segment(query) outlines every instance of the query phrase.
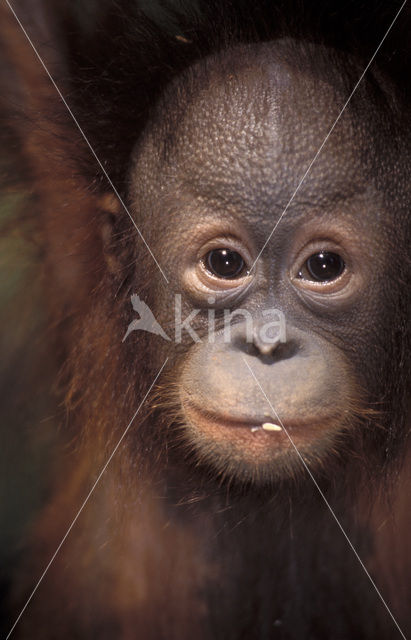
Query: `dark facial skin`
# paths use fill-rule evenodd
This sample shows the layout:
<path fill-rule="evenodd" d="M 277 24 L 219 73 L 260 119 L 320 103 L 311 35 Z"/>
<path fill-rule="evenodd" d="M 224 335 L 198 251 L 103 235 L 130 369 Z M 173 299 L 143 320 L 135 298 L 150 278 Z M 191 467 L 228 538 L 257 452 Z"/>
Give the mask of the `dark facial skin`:
<path fill-rule="evenodd" d="M 345 102 L 345 88 L 305 66 L 295 68 L 284 57 L 284 44 L 258 46 L 251 61 L 233 71 L 229 64 L 209 63 L 201 89 L 182 100 L 176 117 L 167 125 L 157 123 L 138 150 L 131 178 L 131 199 L 144 204 L 134 207 L 135 218 L 170 279 L 169 288 L 155 272 L 157 317 L 163 326 L 172 326 L 174 315 L 173 293 L 182 293 L 183 319 L 194 309 L 201 309 L 192 324 L 203 341 L 195 345 L 186 334 L 182 345 L 159 344 L 152 370 L 169 354 L 178 374 L 176 408 L 183 427 L 183 437 L 201 459 L 225 476 L 263 481 L 286 477 L 303 468 L 289 437 L 312 468 L 322 468 L 328 456 L 366 432 L 363 416 L 382 394 L 375 372 L 385 357 L 379 342 L 383 331 L 384 284 L 389 268 L 395 273 L 395 261 L 387 261 L 395 249 L 388 235 L 390 218 L 381 194 L 371 178 L 372 166 L 367 160 L 372 134 L 366 119 L 347 109 L 302 184 L 264 250 L 259 253 Z M 278 308 L 286 317 L 287 341 L 273 349 L 256 335 L 252 345 L 246 341 L 246 325 L 238 316 L 230 345 L 224 342 L 221 320 L 224 309 L 247 309 L 258 332 L 263 323 L 263 310 Z M 227 279 L 214 274 L 209 263 L 210 251 L 233 250 L 245 263 L 237 277 Z M 328 279 L 318 280 L 309 267 L 324 252 L 339 266 Z M 215 309 L 217 333 L 213 344 L 208 342 L 208 308 Z M 274 431 L 255 429 L 268 421 L 285 428 Z"/>

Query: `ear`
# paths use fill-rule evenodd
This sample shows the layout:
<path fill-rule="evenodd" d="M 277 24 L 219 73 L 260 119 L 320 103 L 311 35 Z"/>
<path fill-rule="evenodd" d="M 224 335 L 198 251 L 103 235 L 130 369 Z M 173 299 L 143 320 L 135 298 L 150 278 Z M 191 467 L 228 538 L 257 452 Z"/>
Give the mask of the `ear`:
<path fill-rule="evenodd" d="M 101 236 L 104 259 L 107 267 L 110 273 L 114 274 L 118 273 L 122 262 L 121 258 L 122 254 L 121 248 L 121 244 L 115 234 L 119 226 L 118 222 L 120 217 L 123 212 L 123 208 L 118 198 L 114 193 L 107 192 L 99 197 L 99 201 L 100 219 L 102 220 L 101 229 Z"/>

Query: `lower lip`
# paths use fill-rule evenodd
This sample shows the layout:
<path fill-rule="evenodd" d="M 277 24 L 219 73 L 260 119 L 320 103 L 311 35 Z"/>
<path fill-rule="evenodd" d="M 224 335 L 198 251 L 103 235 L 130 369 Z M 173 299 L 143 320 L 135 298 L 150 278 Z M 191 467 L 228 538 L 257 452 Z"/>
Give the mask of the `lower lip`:
<path fill-rule="evenodd" d="M 224 429 L 239 430 L 243 431 L 246 430 L 253 435 L 259 434 L 270 435 L 276 435 L 285 434 L 281 427 L 276 429 L 268 427 L 263 429 L 263 425 L 274 425 L 275 423 L 271 422 L 266 418 L 260 421 L 255 421 L 250 419 L 242 420 L 237 420 L 215 415 L 211 416 L 207 415 L 196 407 L 190 405 L 184 408 L 186 414 L 189 419 L 201 428 L 205 427 L 207 430 L 212 429 L 216 429 L 220 431 Z"/>
<path fill-rule="evenodd" d="M 242 442 L 245 447 L 250 447 L 259 449 L 259 445 L 264 448 L 271 443 L 281 450 L 287 450 L 291 447 L 303 447 L 311 444 L 318 439 L 323 438 L 325 434 L 331 430 L 333 421 L 331 418 L 318 420 L 313 419 L 309 421 L 290 424 L 288 420 L 284 420 L 286 426 L 280 430 L 263 429 L 262 425 L 268 422 L 269 418 L 257 422 L 251 419 L 237 420 L 230 419 L 224 416 L 208 415 L 190 403 L 184 403 L 183 407 L 187 420 L 198 432 L 221 442 L 226 441 L 233 441 Z"/>

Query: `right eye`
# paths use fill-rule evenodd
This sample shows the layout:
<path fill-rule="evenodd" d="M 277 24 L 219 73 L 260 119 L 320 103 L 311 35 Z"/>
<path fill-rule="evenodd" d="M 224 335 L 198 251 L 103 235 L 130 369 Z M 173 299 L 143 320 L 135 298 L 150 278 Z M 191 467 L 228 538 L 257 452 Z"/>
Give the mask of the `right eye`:
<path fill-rule="evenodd" d="M 211 274 L 219 278 L 226 279 L 236 279 L 246 274 L 246 264 L 241 254 L 234 250 L 223 247 L 209 251 L 204 258 L 204 266 Z"/>
<path fill-rule="evenodd" d="M 341 256 L 334 252 L 322 251 L 310 256 L 306 261 L 303 267 L 298 274 L 300 278 L 304 278 L 316 282 L 326 283 L 337 279 L 343 272 L 345 268 L 345 264 Z"/>

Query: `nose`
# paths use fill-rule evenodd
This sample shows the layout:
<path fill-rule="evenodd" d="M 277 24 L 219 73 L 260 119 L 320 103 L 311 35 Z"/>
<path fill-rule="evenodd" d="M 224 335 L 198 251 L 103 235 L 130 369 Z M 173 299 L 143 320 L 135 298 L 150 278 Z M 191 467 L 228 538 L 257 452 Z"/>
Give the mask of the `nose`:
<path fill-rule="evenodd" d="M 249 355 L 255 356 L 264 359 L 271 359 L 281 357 L 285 357 L 291 346 L 289 337 L 286 333 L 285 319 L 283 313 L 278 311 L 274 314 L 262 314 L 261 317 L 253 318 L 247 316 L 246 320 L 237 324 L 232 328 L 231 339 L 230 341 L 235 348 L 240 350 Z M 282 348 L 275 353 L 280 345 Z"/>
<path fill-rule="evenodd" d="M 283 341 L 280 334 L 273 336 L 266 335 L 261 332 L 259 327 L 257 325 L 253 330 L 253 343 L 261 355 L 269 355 L 273 353 L 281 342 Z"/>

